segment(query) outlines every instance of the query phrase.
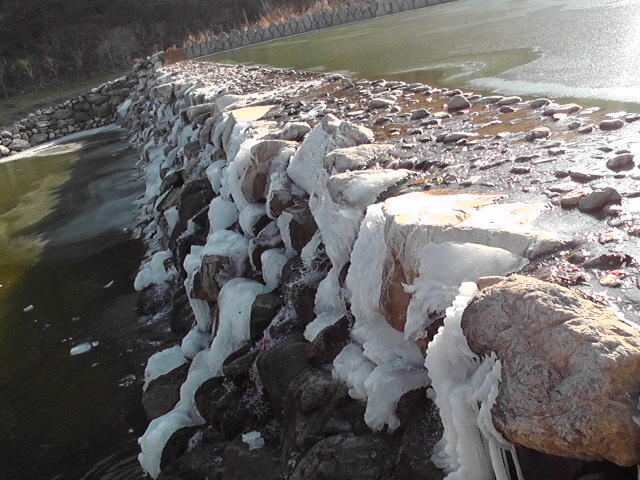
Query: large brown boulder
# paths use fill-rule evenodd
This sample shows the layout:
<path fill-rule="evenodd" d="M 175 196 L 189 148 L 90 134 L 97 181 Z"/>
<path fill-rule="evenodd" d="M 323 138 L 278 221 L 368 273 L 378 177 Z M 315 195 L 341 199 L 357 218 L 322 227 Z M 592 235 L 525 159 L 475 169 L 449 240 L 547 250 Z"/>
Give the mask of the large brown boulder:
<path fill-rule="evenodd" d="M 640 464 L 640 426 L 633 420 L 638 413 L 638 401 L 640 386 L 640 331 L 636 327 L 621 320 L 610 309 L 584 299 L 579 293 L 557 285 L 521 276 L 514 276 L 480 291 L 465 310 L 462 319 L 462 328 L 472 351 L 480 356 L 495 352 L 502 365 L 502 378 L 497 399 L 492 409 L 493 422 L 498 429 L 512 443 L 550 454 L 589 460 L 609 460 L 624 466 Z"/>

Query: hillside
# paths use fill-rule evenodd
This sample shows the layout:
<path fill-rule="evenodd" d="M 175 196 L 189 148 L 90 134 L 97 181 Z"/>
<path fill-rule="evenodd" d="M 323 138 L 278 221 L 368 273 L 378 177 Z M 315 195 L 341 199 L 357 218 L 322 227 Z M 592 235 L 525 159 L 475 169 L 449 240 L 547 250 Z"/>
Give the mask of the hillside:
<path fill-rule="evenodd" d="M 8 97 L 24 90 L 67 80 L 78 80 L 106 72 L 113 72 L 129 67 L 134 58 L 142 57 L 175 44 L 179 46 L 190 36 L 197 36 L 202 32 L 218 32 L 282 12 L 301 12 L 315 2 L 311 0 L 182 0 L 140 0 L 133 2 L 125 0 L 22 0 L 5 0 L 0 14 L 0 96 Z"/>

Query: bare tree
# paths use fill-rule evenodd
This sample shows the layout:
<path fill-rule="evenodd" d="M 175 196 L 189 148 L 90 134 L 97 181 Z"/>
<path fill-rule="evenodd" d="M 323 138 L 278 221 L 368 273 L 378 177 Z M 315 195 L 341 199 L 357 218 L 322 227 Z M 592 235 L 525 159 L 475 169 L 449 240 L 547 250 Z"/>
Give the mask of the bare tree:
<path fill-rule="evenodd" d="M 35 71 L 34 66 L 31 60 L 27 58 L 18 58 L 18 64 L 20 68 L 23 72 L 25 74 L 30 78 L 33 85 L 36 90 L 38 89 L 37 84 L 35 78 Z"/>
<path fill-rule="evenodd" d="M 3 90 L 5 98 L 9 98 L 8 91 L 5 81 L 5 77 L 8 71 L 9 67 L 9 60 L 3 56 L 0 60 L 0 85 Z"/>
<path fill-rule="evenodd" d="M 46 69 L 57 79 L 59 75 L 59 65 L 56 59 L 51 56 L 47 55 L 43 57 L 43 64 Z"/>

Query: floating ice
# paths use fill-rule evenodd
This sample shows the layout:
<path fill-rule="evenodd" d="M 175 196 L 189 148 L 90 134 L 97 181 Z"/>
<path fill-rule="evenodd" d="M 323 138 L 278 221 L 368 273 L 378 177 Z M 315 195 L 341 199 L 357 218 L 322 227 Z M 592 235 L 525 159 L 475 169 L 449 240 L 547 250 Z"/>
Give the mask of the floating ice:
<path fill-rule="evenodd" d="M 115 282 L 113 281 L 111 281 L 109 282 L 102 287 L 102 288 L 107 289 L 113 286 Z"/>
<path fill-rule="evenodd" d="M 28 305 L 27 307 L 23 308 L 23 312 L 30 312 L 34 310 L 34 305 Z"/>
<path fill-rule="evenodd" d="M 95 347 L 100 343 L 96 341 L 92 342 L 84 342 L 79 344 L 75 346 L 70 349 L 70 355 L 75 356 L 75 355 L 79 355 L 85 353 L 89 351 L 94 347 Z"/>

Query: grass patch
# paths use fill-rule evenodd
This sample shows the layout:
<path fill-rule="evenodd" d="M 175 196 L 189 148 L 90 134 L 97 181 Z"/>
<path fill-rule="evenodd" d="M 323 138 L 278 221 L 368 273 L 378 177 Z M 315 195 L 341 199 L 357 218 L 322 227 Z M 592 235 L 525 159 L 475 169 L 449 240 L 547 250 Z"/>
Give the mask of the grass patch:
<path fill-rule="evenodd" d="M 28 114 L 40 109 L 56 104 L 77 96 L 107 81 L 118 78 L 126 74 L 126 71 L 115 74 L 112 73 L 94 77 L 90 79 L 79 81 L 66 82 L 37 91 L 33 90 L 28 91 L 8 99 L 0 98 L 0 127 L 9 125 L 27 116 Z"/>

